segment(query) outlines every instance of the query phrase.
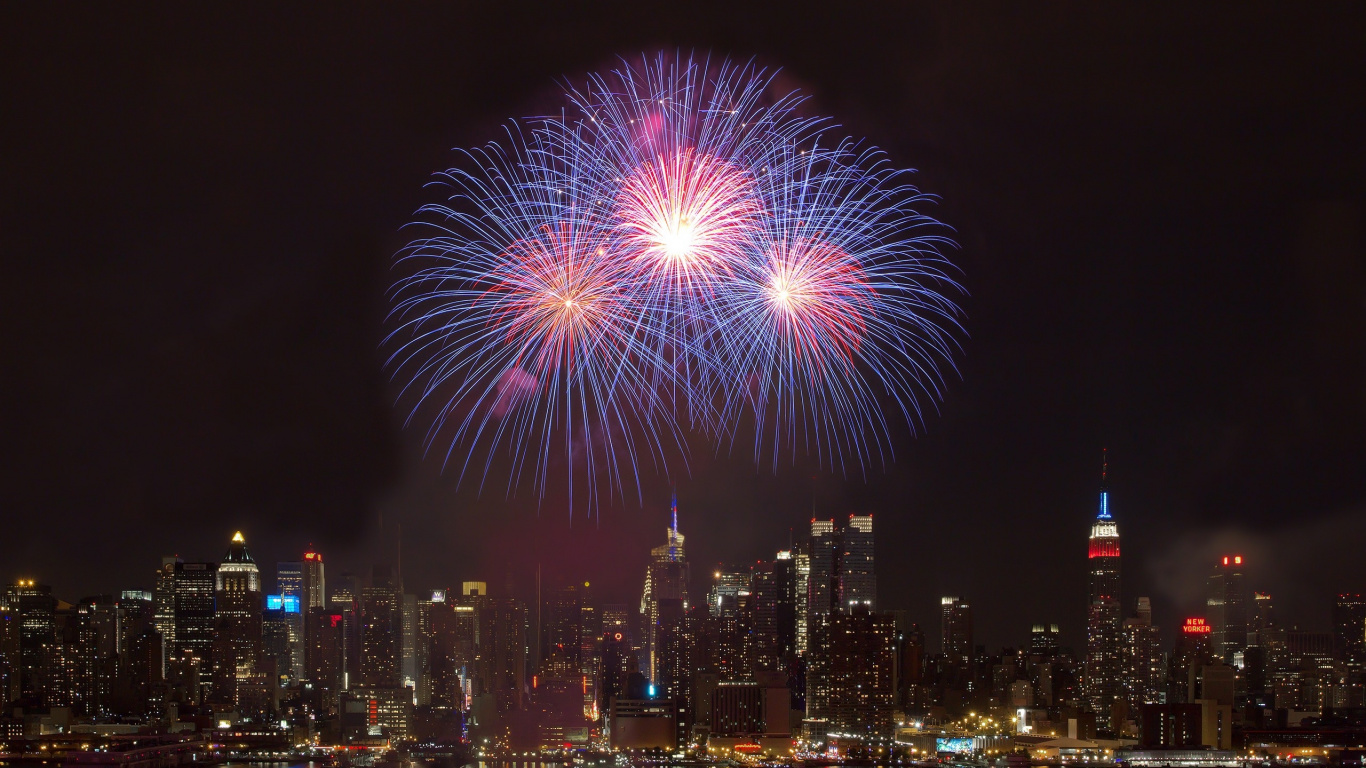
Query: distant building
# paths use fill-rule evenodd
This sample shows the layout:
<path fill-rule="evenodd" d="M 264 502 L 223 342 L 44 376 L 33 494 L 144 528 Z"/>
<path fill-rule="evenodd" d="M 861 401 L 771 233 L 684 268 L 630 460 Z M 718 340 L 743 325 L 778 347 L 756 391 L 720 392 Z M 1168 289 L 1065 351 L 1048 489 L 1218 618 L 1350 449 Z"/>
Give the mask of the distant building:
<path fill-rule="evenodd" d="M 892 714 L 896 698 L 896 634 L 895 617 L 889 613 L 874 613 L 861 606 L 852 613 L 832 613 L 824 616 L 812 638 L 806 684 L 807 718 L 828 720 L 831 730 L 839 732 L 890 735 L 892 725 Z"/>
<path fill-rule="evenodd" d="M 583 672 L 581 656 L 583 648 L 583 600 L 579 584 L 571 583 L 547 590 L 542 598 L 540 628 L 541 632 L 539 674 L 544 677 L 577 680 Z"/>
<path fill-rule="evenodd" d="M 1212 631 L 1203 617 L 1194 617 L 1186 619 L 1179 629 L 1175 648 L 1168 665 L 1167 704 L 1183 704 L 1194 703 L 1198 699 L 1197 680 L 1200 669 L 1215 662 L 1211 639 Z"/>
<path fill-rule="evenodd" d="M 1059 654 L 1060 644 L 1060 630 L 1058 624 L 1034 624 L 1031 628 L 1029 654 L 1043 659 L 1051 659 Z"/>
<path fill-rule="evenodd" d="M 1087 706 L 1096 715 L 1098 727 L 1103 730 L 1113 730 L 1113 708 L 1121 693 L 1122 633 L 1120 590 L 1120 539 L 1118 527 L 1108 507 L 1107 463 L 1102 472 L 1099 511 L 1091 526 L 1088 544 L 1089 577 L 1086 656 L 1084 662 L 1084 677 Z"/>
<path fill-rule="evenodd" d="M 302 563 L 302 599 L 301 606 L 304 613 L 313 608 L 322 608 L 327 606 L 326 586 L 323 561 L 322 555 L 310 548 L 304 555 Z"/>
<path fill-rule="evenodd" d="M 402 632 L 402 594 L 388 566 L 375 566 L 371 586 L 362 589 L 360 600 L 360 684 L 374 688 L 400 688 Z"/>
<path fill-rule="evenodd" d="M 957 671 L 959 677 L 966 677 L 970 670 L 974 651 L 972 614 L 970 605 L 957 596 L 946 596 L 941 598 L 941 651 L 945 664 L 950 668 Z"/>
<path fill-rule="evenodd" d="M 1138 713 L 1142 705 L 1161 703 L 1165 700 L 1165 668 L 1160 639 L 1160 629 L 1151 622 L 1151 604 L 1148 597 L 1139 597 L 1136 613 L 1124 621 L 1122 632 L 1122 662 L 1121 695 L 1131 713 Z"/>
<path fill-rule="evenodd" d="M 308 610 L 305 628 L 305 659 L 306 677 L 313 692 L 314 703 L 322 713 L 334 713 L 338 704 L 338 695 L 344 687 L 344 645 L 345 615 L 339 610 L 316 607 Z"/>
<path fill-rule="evenodd" d="M 49 681 L 53 674 L 53 661 L 56 655 L 58 643 L 56 621 L 57 603 L 49 586 L 22 579 L 5 588 L 4 604 L 18 622 L 17 643 L 18 658 L 17 675 L 11 673 L 18 681 L 19 695 L 39 701 L 45 701 Z M 7 656 L 15 652 L 12 646 Z"/>
<path fill-rule="evenodd" d="M 1218 659 L 1233 664 L 1247 646 L 1248 634 L 1248 596 L 1244 576 L 1244 559 L 1242 555 L 1225 555 L 1215 566 L 1207 582 L 1206 617 L 1211 628 L 1211 650 Z"/>
<path fill-rule="evenodd" d="M 645 629 L 649 679 L 656 680 L 659 674 L 659 635 L 661 628 L 660 601 L 677 600 L 686 611 L 688 600 L 689 567 L 686 557 L 684 537 L 678 530 L 677 497 L 675 493 L 671 505 L 671 524 L 668 530 L 666 543 L 653 549 L 647 569 L 640 607 L 641 616 L 646 625 Z"/>
<path fill-rule="evenodd" d="M 474 603 L 477 632 L 477 694 L 491 695 L 495 709 L 495 715 L 500 717 L 523 709 L 527 667 L 527 642 L 526 637 L 527 617 L 525 603 L 511 598 L 478 597 Z"/>
<path fill-rule="evenodd" d="M 175 627 L 176 583 L 177 563 L 181 562 L 177 556 L 165 556 L 156 574 L 154 589 L 154 626 L 162 637 L 164 646 L 161 652 L 161 674 L 165 675 L 167 658 L 176 647 Z"/>
<path fill-rule="evenodd" d="M 1366 603 L 1361 594 L 1339 594 L 1334 604 L 1332 617 L 1335 649 L 1338 658 L 1351 665 L 1366 666 Z"/>
<path fill-rule="evenodd" d="M 677 745 L 674 704 L 671 700 L 615 698 L 612 704 L 608 720 L 609 742 L 612 747 L 618 749 L 645 749 L 654 748 L 673 750 Z"/>
<path fill-rule="evenodd" d="M 211 652 L 214 701 L 239 707 L 244 704 L 244 686 L 254 688 L 258 682 L 257 675 L 264 672 L 263 633 L 263 599 L 259 569 L 247 549 L 243 535 L 238 531 L 232 538 L 229 549 L 215 571 L 215 633 Z"/>
<path fill-rule="evenodd" d="M 215 598 L 217 564 L 209 562 L 181 562 L 177 560 L 173 563 L 174 571 L 174 622 L 173 627 L 174 651 L 182 655 L 188 654 L 205 662 L 209 657 L 213 641 L 216 617 Z"/>
<path fill-rule="evenodd" d="M 302 561 L 277 562 L 276 590 L 279 595 L 288 600 L 282 600 L 280 619 L 284 621 L 288 631 L 289 664 L 278 672 L 287 675 L 296 680 L 304 676 L 304 626 L 305 614 L 309 607 L 304 592 L 304 565 Z"/>
<path fill-rule="evenodd" d="M 1202 726 L 1201 707 L 1197 704 L 1146 704 L 1140 707 L 1140 744 L 1143 749 L 1188 749 L 1201 747 Z"/>

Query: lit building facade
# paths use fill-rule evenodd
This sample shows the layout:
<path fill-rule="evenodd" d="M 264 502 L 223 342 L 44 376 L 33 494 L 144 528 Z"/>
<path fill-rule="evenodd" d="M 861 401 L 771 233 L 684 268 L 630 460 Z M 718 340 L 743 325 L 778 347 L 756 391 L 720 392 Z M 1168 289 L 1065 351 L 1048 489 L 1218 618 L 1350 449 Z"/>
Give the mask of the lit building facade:
<path fill-rule="evenodd" d="M 642 619 L 646 624 L 646 650 L 650 680 L 657 680 L 660 671 L 659 656 L 659 636 L 661 629 L 660 601 L 674 600 L 679 601 L 686 612 L 688 600 L 689 567 L 687 562 L 684 536 L 679 533 L 677 499 L 676 493 L 671 502 L 671 527 L 666 531 L 667 542 L 653 549 L 647 570 L 640 608 Z"/>
<path fill-rule="evenodd" d="M 874 613 L 860 606 L 851 613 L 827 613 L 817 627 L 809 653 L 806 696 L 807 718 L 828 720 L 830 731 L 853 734 L 887 736 L 892 732 L 892 712 L 896 703 L 896 633 L 895 618 L 892 614 Z"/>
<path fill-rule="evenodd" d="M 1247 646 L 1249 625 L 1248 618 L 1248 594 L 1244 578 L 1244 559 L 1242 555 L 1225 555 L 1215 566 L 1207 582 L 1206 618 L 1211 629 L 1211 649 L 1217 658 L 1231 664 L 1238 660 Z"/>
<path fill-rule="evenodd" d="M 1122 631 L 1120 581 L 1120 537 L 1118 527 L 1108 507 L 1107 467 L 1103 470 L 1098 514 L 1092 524 L 1088 544 L 1089 597 L 1087 620 L 1087 643 L 1084 664 L 1084 679 L 1086 700 L 1089 708 L 1096 715 L 1098 727 L 1104 730 L 1112 729 L 1112 711 L 1121 689 L 1122 647 Z"/>
<path fill-rule="evenodd" d="M 232 538 L 229 550 L 215 572 L 215 637 L 212 645 L 213 681 L 216 702 L 238 705 L 242 703 L 243 687 L 256 678 L 263 665 L 263 601 L 260 572 L 247 549 L 243 535 L 238 531 Z"/>

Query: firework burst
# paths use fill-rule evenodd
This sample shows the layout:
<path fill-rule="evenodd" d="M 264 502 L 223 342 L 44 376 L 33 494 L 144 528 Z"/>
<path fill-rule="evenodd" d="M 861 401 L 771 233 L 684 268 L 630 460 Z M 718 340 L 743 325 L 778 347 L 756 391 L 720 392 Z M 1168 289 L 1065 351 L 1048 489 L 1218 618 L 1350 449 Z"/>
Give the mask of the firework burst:
<path fill-rule="evenodd" d="M 889 449 L 887 411 L 917 426 L 923 402 L 937 402 L 942 386 L 941 366 L 952 365 L 958 310 L 946 294 L 961 291 L 939 249 L 949 244 L 942 226 L 915 211 L 926 199 L 878 152 L 845 140 L 825 145 L 826 121 L 798 116 L 799 95 L 772 96 L 770 76 L 753 67 L 660 56 L 588 78 L 585 86 L 567 89 L 563 114 L 513 124 L 506 145 L 465 153 L 463 165 L 438 177 L 449 197 L 419 213 L 428 235 L 411 243 L 399 263 L 416 265 L 395 285 L 392 368 L 423 403 L 437 408 L 427 440 L 483 479 L 500 451 L 511 461 L 510 488 L 529 471 L 541 496 L 561 445 L 567 476 L 585 478 L 595 504 L 599 474 L 610 478 L 609 489 L 624 492 L 646 462 L 667 472 L 662 459 L 676 447 L 686 456 L 686 431 L 732 445 L 747 421 L 753 423 L 755 460 L 810 453 L 840 470 L 885 461 Z"/>

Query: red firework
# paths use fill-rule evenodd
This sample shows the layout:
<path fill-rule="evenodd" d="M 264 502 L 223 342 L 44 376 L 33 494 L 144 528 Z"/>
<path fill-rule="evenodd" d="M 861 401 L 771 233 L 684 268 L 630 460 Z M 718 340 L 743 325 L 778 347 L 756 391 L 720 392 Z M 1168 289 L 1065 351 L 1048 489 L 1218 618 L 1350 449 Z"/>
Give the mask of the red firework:
<path fill-rule="evenodd" d="M 616 199 L 617 230 L 622 236 L 621 244 L 629 259 L 645 271 L 651 282 L 683 289 L 709 286 L 716 277 L 731 273 L 743 255 L 761 211 L 750 175 L 733 163 L 686 149 L 666 154 L 660 154 L 635 169 L 622 183 Z"/>
<path fill-rule="evenodd" d="M 867 331 L 867 317 L 872 313 L 876 295 L 865 279 L 857 259 L 832 244 L 818 238 L 797 238 L 771 243 L 762 275 L 762 293 L 769 321 L 800 364 L 811 369 L 825 368 L 825 362 L 836 356 L 846 365 L 850 365 Z"/>

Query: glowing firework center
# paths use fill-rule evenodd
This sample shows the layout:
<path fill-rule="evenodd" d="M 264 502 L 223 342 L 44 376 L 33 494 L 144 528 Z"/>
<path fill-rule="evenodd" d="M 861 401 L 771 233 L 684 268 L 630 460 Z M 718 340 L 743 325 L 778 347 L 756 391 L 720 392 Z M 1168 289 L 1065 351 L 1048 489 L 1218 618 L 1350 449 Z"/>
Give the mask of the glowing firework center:
<path fill-rule="evenodd" d="M 593 496 L 601 477 L 621 492 L 643 463 L 663 467 L 672 448 L 688 451 L 686 431 L 722 440 L 753 424 L 755 458 L 812 451 L 831 467 L 865 463 L 886 453 L 885 398 L 914 426 L 923 400 L 940 398 L 943 367 L 951 367 L 959 310 L 947 295 L 961 291 L 939 249 L 949 243 L 941 227 L 913 208 L 926 200 L 881 153 L 849 138 L 827 138 L 825 120 L 800 116 L 801 96 L 771 94 L 772 76 L 754 67 L 662 56 L 631 62 L 568 91 L 561 116 L 511 124 L 507 143 L 462 153 L 469 162 L 438 175 L 448 197 L 420 210 L 417 225 L 425 230 L 398 258 L 407 273 L 394 287 L 390 365 L 417 401 L 439 406 L 427 438 L 465 471 L 487 474 L 495 455 L 512 457 L 510 487 L 528 471 L 543 495 L 553 446 L 564 446 L 568 475 L 584 477 Z"/>

